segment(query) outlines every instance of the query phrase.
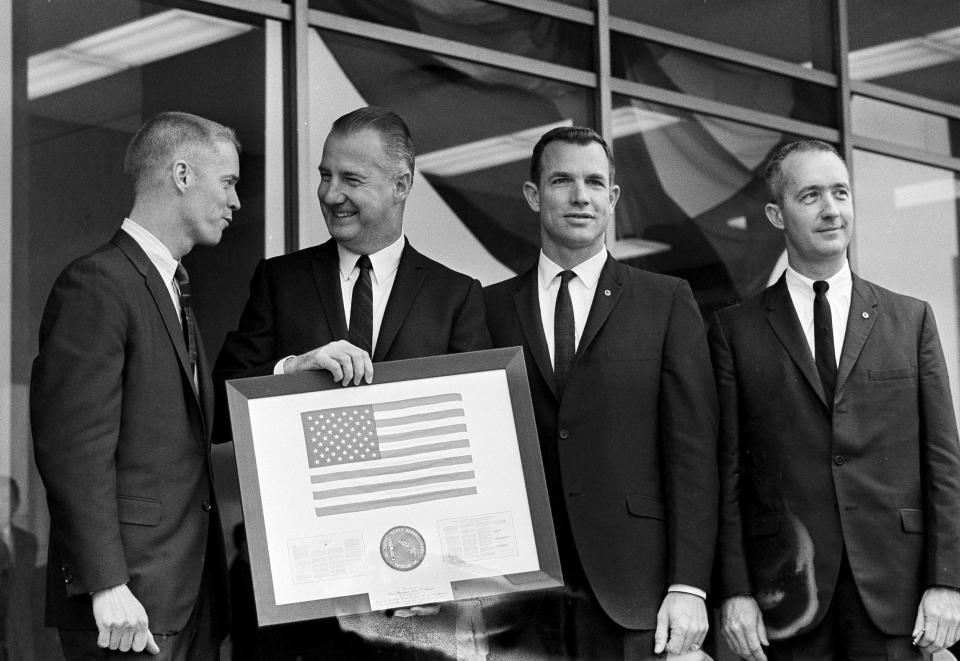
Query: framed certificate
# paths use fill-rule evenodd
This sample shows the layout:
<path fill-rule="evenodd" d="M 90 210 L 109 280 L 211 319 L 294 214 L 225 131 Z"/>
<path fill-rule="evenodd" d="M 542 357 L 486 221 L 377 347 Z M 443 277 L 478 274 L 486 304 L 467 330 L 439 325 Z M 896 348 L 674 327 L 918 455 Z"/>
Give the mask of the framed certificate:
<path fill-rule="evenodd" d="M 343 387 L 324 371 L 227 381 L 227 389 L 259 624 L 266 625 L 557 586 L 563 584 L 522 351 L 516 347 L 376 364 L 373 384 Z"/>

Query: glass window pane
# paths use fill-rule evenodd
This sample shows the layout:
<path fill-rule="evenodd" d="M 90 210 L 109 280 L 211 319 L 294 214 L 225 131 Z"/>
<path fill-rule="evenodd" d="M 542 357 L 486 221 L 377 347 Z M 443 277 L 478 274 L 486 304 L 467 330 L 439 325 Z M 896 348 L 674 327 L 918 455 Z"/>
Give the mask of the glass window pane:
<path fill-rule="evenodd" d="M 764 0 L 665 0 L 610 0 L 611 14 L 617 16 L 698 38 L 827 71 L 833 71 L 832 3 L 819 0 L 779 0 L 775 3 Z"/>
<path fill-rule="evenodd" d="M 625 261 L 653 271 L 679 276 L 689 281 L 704 313 L 740 300 L 762 288 L 781 272 L 785 263 L 783 235 L 766 220 L 763 168 L 773 150 L 796 136 L 678 110 L 615 95 L 613 115 L 614 151 L 621 194 L 616 210 L 618 239 L 634 239 L 638 255 Z"/>
<path fill-rule="evenodd" d="M 851 78 L 886 86 L 925 97 L 952 103 L 960 103 L 960 3 L 955 0 L 927 0 L 923 2 L 902 2 L 898 0 L 849 0 L 850 49 L 849 62 Z"/>
<path fill-rule="evenodd" d="M 950 118 L 860 96 L 854 96 L 851 105 L 852 128 L 856 134 L 938 154 L 953 156 L 960 156 L 960 120 Z"/>
<path fill-rule="evenodd" d="M 592 27 L 586 25 L 560 20 L 547 15 L 476 0 L 448 0 L 441 2 L 428 0 L 310 0 L 309 7 L 393 27 L 466 43 L 582 69 L 593 69 Z"/>
<path fill-rule="evenodd" d="M 533 145 L 543 132 L 558 124 L 594 125 L 593 93 L 591 89 L 347 35 L 320 30 L 312 32 L 309 69 L 314 85 L 311 149 L 314 163 L 319 163 L 324 139 L 335 117 L 366 104 L 386 106 L 396 111 L 409 124 L 417 151 L 417 176 L 406 206 L 404 230 L 414 246 L 441 261 L 480 278 L 485 283 L 495 282 L 532 263 L 539 249 L 539 220 L 522 199 L 522 183 L 528 178 L 529 160 Z M 309 210 L 309 233 L 301 239 L 303 246 L 326 239 L 318 203 Z"/>
<path fill-rule="evenodd" d="M 771 73 L 692 52 L 644 40 L 621 33 L 613 32 L 611 40 L 611 60 L 612 76 L 761 111 L 828 126 L 837 125 L 833 89 L 828 87 Z"/>
<path fill-rule="evenodd" d="M 955 410 L 960 410 L 960 317 L 958 281 L 957 277 L 960 177 L 955 172 L 863 151 L 855 150 L 853 162 L 853 183 L 856 214 L 855 237 L 853 247 L 853 266 L 860 275 L 884 287 L 929 301 L 934 311 L 950 377 Z"/>

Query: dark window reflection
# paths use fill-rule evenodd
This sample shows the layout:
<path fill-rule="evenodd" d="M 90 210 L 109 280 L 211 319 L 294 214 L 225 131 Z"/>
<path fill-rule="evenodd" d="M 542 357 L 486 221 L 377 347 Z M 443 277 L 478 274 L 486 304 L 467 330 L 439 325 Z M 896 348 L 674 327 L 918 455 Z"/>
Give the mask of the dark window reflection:
<path fill-rule="evenodd" d="M 849 62 L 851 78 L 894 88 L 906 92 L 955 104 L 960 101 L 960 4 L 955 0 L 930 0 L 920 3 L 906 3 L 895 0 L 849 0 L 850 45 Z"/>
<path fill-rule="evenodd" d="M 558 122 L 594 126 L 592 90 L 563 83 L 332 32 L 320 31 L 321 37 L 362 97 L 370 104 L 387 106 L 399 113 L 409 124 L 417 149 L 417 168 L 468 228 L 497 260 L 518 272 L 535 260 L 539 247 L 538 217 L 530 211 L 520 193 L 522 182 L 528 178 L 529 160 L 533 145 L 542 133 Z"/>
<path fill-rule="evenodd" d="M 774 74 L 681 49 L 646 41 L 614 31 L 611 38 L 611 64 L 614 77 L 642 83 L 799 120 L 830 126 L 837 125 L 833 88 Z"/>
<path fill-rule="evenodd" d="M 582 69 L 593 69 L 592 27 L 585 25 L 556 19 L 546 15 L 475 0 L 449 0 L 442 2 L 426 0 L 310 0 L 309 7 L 393 27 L 466 43 Z"/>
<path fill-rule="evenodd" d="M 611 15 L 636 21 L 690 36 L 827 71 L 834 71 L 833 59 L 832 16 L 834 3 L 820 0 L 715 0 L 610 0 Z M 864 4 L 870 4 L 872 0 L 863 0 Z"/>
<path fill-rule="evenodd" d="M 617 180 L 622 190 L 617 210 L 617 238 L 636 238 L 663 244 L 658 252 L 625 260 L 632 265 L 688 279 L 704 313 L 740 300 L 765 287 L 784 250 L 783 237 L 766 219 L 763 168 L 771 152 L 780 144 L 796 137 L 729 121 L 676 110 L 619 96 L 614 97 L 614 150 L 617 167 Z"/>

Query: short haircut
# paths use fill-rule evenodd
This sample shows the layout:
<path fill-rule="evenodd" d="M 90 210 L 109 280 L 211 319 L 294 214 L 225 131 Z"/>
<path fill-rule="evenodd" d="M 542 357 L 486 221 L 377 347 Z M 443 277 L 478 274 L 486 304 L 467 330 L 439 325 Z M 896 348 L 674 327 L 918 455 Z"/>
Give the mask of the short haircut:
<path fill-rule="evenodd" d="M 240 152 L 241 146 L 233 129 L 208 119 L 184 112 L 161 112 L 146 120 L 131 140 L 125 154 L 124 171 L 133 181 L 135 190 L 139 191 L 149 180 L 151 174 L 164 170 L 178 158 L 185 157 L 195 158 L 200 150 L 214 150 L 219 142 L 229 142 Z"/>
<path fill-rule="evenodd" d="M 792 153 L 823 152 L 831 153 L 843 160 L 835 147 L 824 141 L 813 139 L 805 139 L 782 144 L 771 156 L 765 168 L 764 175 L 767 194 L 770 202 L 779 205 L 783 202 L 784 177 L 781 163 Z"/>
<path fill-rule="evenodd" d="M 376 131 L 380 137 L 383 148 L 388 160 L 387 167 L 395 174 L 402 174 L 406 169 L 413 178 L 415 165 L 415 150 L 409 128 L 401 117 L 392 111 L 381 107 L 369 106 L 356 109 L 334 120 L 330 134 L 342 137 L 356 134 L 368 130 Z"/>
<path fill-rule="evenodd" d="M 530 181 L 539 186 L 542 172 L 542 158 L 545 147 L 552 142 L 566 142 L 581 145 L 587 145 L 591 143 L 596 143 L 602 146 L 606 155 L 609 166 L 609 184 L 613 184 L 615 176 L 615 168 L 612 153 L 607 143 L 597 132 L 590 128 L 577 126 L 565 126 L 552 129 L 541 137 L 534 147 L 530 164 Z"/>

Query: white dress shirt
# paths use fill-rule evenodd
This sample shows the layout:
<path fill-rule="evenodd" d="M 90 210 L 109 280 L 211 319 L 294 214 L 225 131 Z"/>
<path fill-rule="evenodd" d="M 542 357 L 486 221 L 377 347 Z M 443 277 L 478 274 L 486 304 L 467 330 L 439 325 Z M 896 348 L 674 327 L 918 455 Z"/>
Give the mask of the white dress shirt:
<path fill-rule="evenodd" d="M 575 333 L 575 350 L 578 346 L 590 311 L 601 272 L 608 257 L 606 248 L 571 269 L 576 275 L 567 283 L 574 313 Z M 559 292 L 560 274 L 564 269 L 551 260 L 541 251 L 538 266 L 538 292 L 541 318 L 545 337 L 552 364 L 555 358 L 554 320 L 556 300 Z M 668 592 L 683 592 L 706 599 L 706 592 L 696 587 L 682 584 L 673 584 L 668 587 Z"/>
<path fill-rule="evenodd" d="M 405 238 L 402 234 L 397 241 L 368 256 L 371 262 L 371 282 L 373 310 L 372 349 L 376 346 L 386 306 L 389 300 L 405 243 Z M 349 250 L 338 243 L 340 285 L 345 317 L 349 325 L 353 290 L 361 271 L 357 265 L 360 255 Z M 282 358 L 275 366 L 273 374 L 284 374 L 283 364 L 294 355 Z"/>
<path fill-rule="evenodd" d="M 607 251 L 603 250 L 571 269 L 576 275 L 568 284 L 568 290 L 571 298 L 574 316 L 575 332 L 575 340 L 574 349 L 578 348 L 596 289 L 600 274 L 608 256 Z M 542 323 L 552 365 L 555 359 L 555 345 L 554 324 L 555 308 L 560 285 L 560 274 L 564 269 L 541 252 L 538 267 L 538 292 Z"/>
<path fill-rule="evenodd" d="M 168 290 L 177 313 L 177 317 L 182 325 L 179 291 L 174 278 L 178 263 L 173 257 L 168 248 L 153 234 L 131 219 L 125 218 L 121 227 L 144 251 L 159 273 Z"/>
<path fill-rule="evenodd" d="M 830 305 L 834 339 L 835 357 L 838 367 L 840 361 L 849 313 L 852 293 L 852 277 L 848 262 L 845 260 L 842 269 L 826 280 L 829 286 L 826 295 Z M 814 316 L 813 310 L 815 294 L 813 287 L 814 280 L 802 275 L 789 266 L 786 270 L 786 282 L 789 293 L 809 347 L 811 355 L 815 357 Z"/>

